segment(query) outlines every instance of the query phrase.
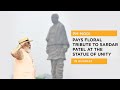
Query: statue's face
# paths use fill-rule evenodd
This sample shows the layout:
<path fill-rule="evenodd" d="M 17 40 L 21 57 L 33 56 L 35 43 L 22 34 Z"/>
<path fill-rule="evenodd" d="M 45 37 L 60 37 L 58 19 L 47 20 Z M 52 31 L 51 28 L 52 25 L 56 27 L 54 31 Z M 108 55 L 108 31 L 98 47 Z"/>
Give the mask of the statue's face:
<path fill-rule="evenodd" d="M 55 24 L 59 23 L 58 22 L 58 15 L 54 14 L 53 16 L 52 14 L 51 20 L 52 18 L 52 23 Z"/>

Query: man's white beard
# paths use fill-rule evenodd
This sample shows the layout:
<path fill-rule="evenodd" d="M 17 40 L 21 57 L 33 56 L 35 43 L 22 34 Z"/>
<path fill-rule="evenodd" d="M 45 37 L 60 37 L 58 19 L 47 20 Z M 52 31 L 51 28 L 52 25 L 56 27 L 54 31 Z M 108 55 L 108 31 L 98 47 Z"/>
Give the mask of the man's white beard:
<path fill-rule="evenodd" d="M 24 48 L 27 53 L 30 53 L 30 48 L 28 47 L 26 47 Z"/>

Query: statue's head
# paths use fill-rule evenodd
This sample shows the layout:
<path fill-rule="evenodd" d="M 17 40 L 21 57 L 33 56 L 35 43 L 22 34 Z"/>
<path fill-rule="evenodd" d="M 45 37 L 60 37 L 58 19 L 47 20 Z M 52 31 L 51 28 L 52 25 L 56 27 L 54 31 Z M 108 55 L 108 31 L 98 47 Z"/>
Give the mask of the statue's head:
<path fill-rule="evenodd" d="M 53 24 L 57 24 L 59 21 L 58 22 L 59 17 L 58 14 L 52 14 L 51 19 Z"/>

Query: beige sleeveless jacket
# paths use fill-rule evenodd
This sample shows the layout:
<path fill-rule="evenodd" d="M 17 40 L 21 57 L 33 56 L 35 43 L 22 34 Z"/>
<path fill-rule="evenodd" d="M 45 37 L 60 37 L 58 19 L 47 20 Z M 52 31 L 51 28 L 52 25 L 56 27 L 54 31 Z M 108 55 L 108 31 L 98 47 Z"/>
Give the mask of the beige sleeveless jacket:
<path fill-rule="evenodd" d="M 22 60 L 18 60 L 15 58 L 14 68 L 14 72 L 13 79 L 35 79 L 35 72 L 33 63 L 32 58 L 29 53 L 28 53 L 23 49 L 21 49 L 22 56 L 23 56 Z"/>

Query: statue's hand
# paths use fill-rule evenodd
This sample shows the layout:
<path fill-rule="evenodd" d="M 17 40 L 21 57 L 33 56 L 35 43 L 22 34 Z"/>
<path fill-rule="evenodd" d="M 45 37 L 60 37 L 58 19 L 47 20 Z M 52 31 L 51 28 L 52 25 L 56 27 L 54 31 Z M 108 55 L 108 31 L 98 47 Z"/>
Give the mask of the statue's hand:
<path fill-rule="evenodd" d="M 64 45 L 63 47 L 65 52 L 67 52 L 68 48 L 67 45 Z"/>

